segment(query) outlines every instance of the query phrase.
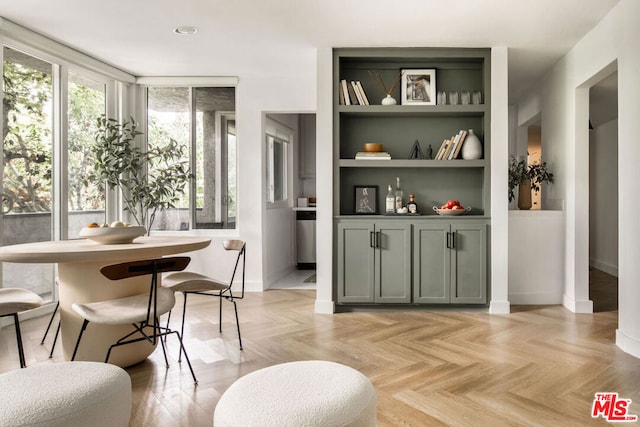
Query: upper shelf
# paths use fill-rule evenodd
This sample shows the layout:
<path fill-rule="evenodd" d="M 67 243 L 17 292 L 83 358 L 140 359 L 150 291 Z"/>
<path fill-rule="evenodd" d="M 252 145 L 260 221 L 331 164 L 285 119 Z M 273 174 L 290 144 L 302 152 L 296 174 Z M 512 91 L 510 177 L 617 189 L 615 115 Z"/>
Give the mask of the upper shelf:
<path fill-rule="evenodd" d="M 340 167 L 346 167 L 381 168 L 388 167 L 405 168 L 409 167 L 424 168 L 484 168 L 486 165 L 485 159 L 473 160 L 436 160 L 414 159 L 371 160 L 340 159 L 338 163 Z"/>
<path fill-rule="evenodd" d="M 455 116 L 476 117 L 480 117 L 486 113 L 487 109 L 487 105 L 483 104 L 472 104 L 462 105 L 426 105 L 422 106 L 410 105 L 394 105 L 390 106 L 376 105 L 341 105 L 337 106 L 337 111 L 342 115 L 367 116 L 383 117 L 386 116 L 414 116 L 424 117 L 431 116 L 435 117 L 440 116 L 446 116 L 450 117 Z"/>

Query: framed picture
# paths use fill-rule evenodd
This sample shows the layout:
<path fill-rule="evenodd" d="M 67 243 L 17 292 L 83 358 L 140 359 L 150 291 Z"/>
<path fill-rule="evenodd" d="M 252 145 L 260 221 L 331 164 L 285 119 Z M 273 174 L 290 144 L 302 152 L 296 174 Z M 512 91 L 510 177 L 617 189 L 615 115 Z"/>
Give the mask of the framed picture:
<path fill-rule="evenodd" d="M 378 198 L 378 186 L 374 185 L 365 185 L 367 186 L 354 185 L 354 212 L 357 214 L 370 215 L 377 214 Z"/>
<path fill-rule="evenodd" d="M 401 105 L 436 105 L 436 69 L 402 69 Z"/>

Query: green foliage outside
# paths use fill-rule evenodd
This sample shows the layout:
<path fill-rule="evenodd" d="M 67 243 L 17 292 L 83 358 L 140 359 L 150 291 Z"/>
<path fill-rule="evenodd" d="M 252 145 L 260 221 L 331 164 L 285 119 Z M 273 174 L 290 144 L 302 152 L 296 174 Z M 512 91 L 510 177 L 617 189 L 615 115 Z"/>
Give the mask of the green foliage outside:
<path fill-rule="evenodd" d="M 52 82 L 51 75 L 11 61 L 3 61 L 3 152 L 4 164 L 2 198 L 3 213 L 14 212 L 50 212 L 52 192 L 52 151 L 51 108 Z"/>

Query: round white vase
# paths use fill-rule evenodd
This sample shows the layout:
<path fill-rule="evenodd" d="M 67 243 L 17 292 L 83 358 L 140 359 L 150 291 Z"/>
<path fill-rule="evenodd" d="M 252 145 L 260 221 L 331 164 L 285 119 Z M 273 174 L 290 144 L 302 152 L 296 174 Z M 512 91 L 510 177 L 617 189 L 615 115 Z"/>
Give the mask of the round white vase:
<path fill-rule="evenodd" d="M 462 149 L 462 158 L 467 160 L 476 159 L 481 159 L 483 152 L 482 145 L 479 138 L 475 134 L 472 129 L 469 129 L 466 137 L 463 144 Z"/>
<path fill-rule="evenodd" d="M 388 93 L 386 97 L 382 99 L 381 104 L 384 105 L 396 105 L 397 103 L 396 99 L 391 96 Z"/>

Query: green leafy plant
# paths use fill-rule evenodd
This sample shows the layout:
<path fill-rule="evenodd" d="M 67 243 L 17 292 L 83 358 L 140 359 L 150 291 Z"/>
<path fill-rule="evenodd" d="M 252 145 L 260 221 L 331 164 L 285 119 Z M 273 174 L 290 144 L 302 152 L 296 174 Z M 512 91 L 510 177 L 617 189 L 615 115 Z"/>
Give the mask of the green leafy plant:
<path fill-rule="evenodd" d="M 511 158 L 509 165 L 509 192 L 508 194 L 509 202 L 515 200 L 514 189 L 528 180 L 530 183 L 531 189 L 537 192 L 541 189 L 541 184 L 545 182 L 552 183 L 554 182 L 554 176 L 549 170 L 546 162 L 536 163 L 529 165 L 527 165 L 524 159 L 518 161 L 514 158 Z"/>
<path fill-rule="evenodd" d="M 118 188 L 122 193 L 124 208 L 139 225 L 146 226 L 150 233 L 157 211 L 175 207 L 192 175 L 189 170 L 188 161 L 184 159 L 186 149 L 171 138 L 165 145 L 154 145 L 145 152 L 135 145 L 135 138 L 141 134 L 132 118 L 121 123 L 114 119 L 108 119 L 103 115 L 97 119 L 97 128 L 93 153 L 94 171 L 87 179 L 96 182 L 104 182 L 111 189 Z"/>

